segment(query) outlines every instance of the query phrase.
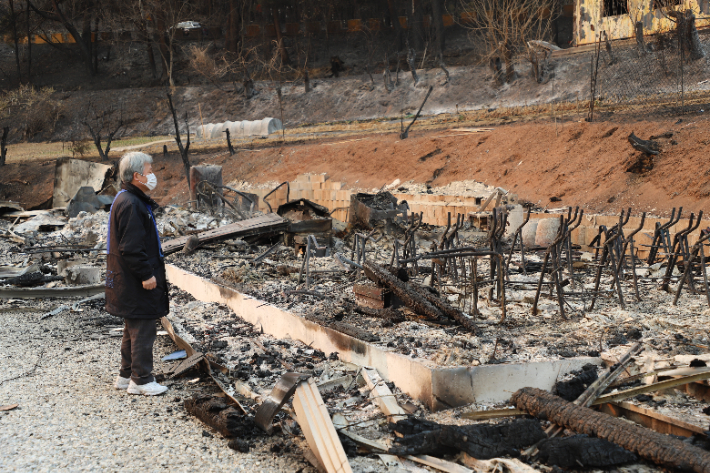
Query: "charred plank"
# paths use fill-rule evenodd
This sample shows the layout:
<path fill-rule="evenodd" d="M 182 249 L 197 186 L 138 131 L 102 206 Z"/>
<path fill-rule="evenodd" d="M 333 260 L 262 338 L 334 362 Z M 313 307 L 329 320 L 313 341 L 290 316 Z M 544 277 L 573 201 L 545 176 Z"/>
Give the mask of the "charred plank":
<path fill-rule="evenodd" d="M 640 457 L 666 467 L 701 473 L 710 472 L 710 453 L 699 448 L 687 444 L 673 437 L 655 432 L 614 417 L 571 403 L 540 389 L 527 387 L 519 390 L 513 394 L 511 401 L 521 410 L 541 419 L 545 419 L 579 433 L 607 440 L 636 454 Z"/>
<path fill-rule="evenodd" d="M 440 297 L 433 294 L 423 287 L 413 284 L 410 285 L 429 302 L 448 317 L 455 321 L 467 330 L 475 334 L 476 332 L 476 326 L 475 321 L 467 316 L 460 310 L 452 306 Z"/>
<path fill-rule="evenodd" d="M 559 438 L 552 438 L 544 440 L 538 445 L 540 461 L 549 465 L 554 465 L 564 468 L 585 468 L 594 467 L 601 468 L 621 465 L 637 461 L 637 456 L 625 449 L 603 439 L 589 437 L 585 435 L 576 435 L 571 437 Z"/>
<path fill-rule="evenodd" d="M 227 404 L 224 399 L 208 396 L 197 396 L 184 401 L 184 405 L 187 412 L 196 417 L 226 438 L 238 438 L 243 440 L 256 436 L 263 435 L 256 425 L 252 417 L 243 414 L 235 408 Z M 248 450 L 248 444 L 243 441 L 232 447 L 244 452 L 245 445 Z"/>
<path fill-rule="evenodd" d="M 442 312 L 428 301 L 424 296 L 411 288 L 408 284 L 401 281 L 384 268 L 372 262 L 365 262 L 364 266 L 365 274 L 369 279 L 387 288 L 398 297 L 411 309 L 418 314 L 437 319 L 443 318 Z"/>
<path fill-rule="evenodd" d="M 446 425 L 415 418 L 407 418 L 389 426 L 399 436 L 396 440 L 397 444 L 390 448 L 390 453 L 398 455 L 409 455 L 422 454 L 439 455 L 463 451 L 476 458 L 483 459 L 493 458 L 505 455 L 518 456 L 521 449 L 547 438 L 538 421 L 531 419 L 518 419 L 511 422 L 498 424 L 481 424 L 465 426 Z"/>

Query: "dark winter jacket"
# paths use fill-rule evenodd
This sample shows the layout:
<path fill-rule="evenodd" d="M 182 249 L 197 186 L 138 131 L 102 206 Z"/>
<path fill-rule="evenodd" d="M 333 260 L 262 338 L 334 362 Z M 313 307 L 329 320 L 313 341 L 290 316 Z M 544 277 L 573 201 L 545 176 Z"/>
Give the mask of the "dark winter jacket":
<path fill-rule="evenodd" d="M 167 315 L 169 311 L 169 301 L 164 263 L 161 254 L 159 237 L 152 213 L 159 205 L 134 185 L 123 183 L 122 187 L 125 191 L 120 193 L 114 200 L 109 217 L 108 247 L 106 281 L 106 311 L 115 316 L 134 319 L 155 319 Z M 143 289 L 142 282 L 156 276 L 157 286 L 152 290 Z"/>

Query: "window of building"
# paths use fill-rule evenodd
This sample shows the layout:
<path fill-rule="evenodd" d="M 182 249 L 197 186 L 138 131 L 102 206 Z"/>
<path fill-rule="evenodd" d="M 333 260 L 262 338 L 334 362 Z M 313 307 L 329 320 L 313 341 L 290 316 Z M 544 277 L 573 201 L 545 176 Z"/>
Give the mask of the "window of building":
<path fill-rule="evenodd" d="M 628 14 L 628 4 L 627 0 L 603 0 L 603 9 L 602 16 L 605 17 L 613 16 L 622 15 Z M 665 1 L 667 0 L 660 0 Z"/>

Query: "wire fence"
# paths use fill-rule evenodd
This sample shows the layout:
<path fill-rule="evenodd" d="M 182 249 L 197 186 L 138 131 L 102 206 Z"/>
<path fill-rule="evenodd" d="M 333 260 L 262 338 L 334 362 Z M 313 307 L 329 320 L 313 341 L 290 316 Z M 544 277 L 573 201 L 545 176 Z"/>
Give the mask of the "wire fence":
<path fill-rule="evenodd" d="M 656 35 L 651 41 L 624 48 L 613 48 L 604 41 L 600 41 L 590 57 L 590 118 L 593 119 L 594 113 L 609 109 L 616 111 L 641 111 L 645 109 L 682 113 L 702 108 L 710 98 L 710 36 L 699 37 L 700 51 L 679 38 L 675 31 Z M 704 53 L 703 57 L 697 57 L 699 53 Z"/>

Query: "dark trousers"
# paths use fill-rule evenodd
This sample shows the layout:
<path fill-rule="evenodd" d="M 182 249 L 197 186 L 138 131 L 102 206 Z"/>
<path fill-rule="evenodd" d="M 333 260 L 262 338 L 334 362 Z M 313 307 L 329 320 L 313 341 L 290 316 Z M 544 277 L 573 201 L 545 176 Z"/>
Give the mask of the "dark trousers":
<path fill-rule="evenodd" d="M 124 378 L 131 378 L 135 384 L 141 385 L 153 382 L 155 379 L 152 374 L 153 366 L 153 345 L 156 338 L 156 319 L 124 319 L 124 328 L 121 349 L 121 367 L 119 375 Z"/>

